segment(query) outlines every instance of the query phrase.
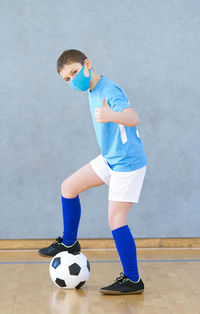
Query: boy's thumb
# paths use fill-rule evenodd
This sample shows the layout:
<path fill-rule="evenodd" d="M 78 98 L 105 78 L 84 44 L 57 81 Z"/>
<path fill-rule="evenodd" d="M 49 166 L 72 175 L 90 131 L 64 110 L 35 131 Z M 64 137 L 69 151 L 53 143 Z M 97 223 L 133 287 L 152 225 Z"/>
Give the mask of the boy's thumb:
<path fill-rule="evenodd" d="M 104 97 L 102 100 L 103 101 L 103 105 L 106 107 L 110 107 L 109 106 L 106 101 Z"/>

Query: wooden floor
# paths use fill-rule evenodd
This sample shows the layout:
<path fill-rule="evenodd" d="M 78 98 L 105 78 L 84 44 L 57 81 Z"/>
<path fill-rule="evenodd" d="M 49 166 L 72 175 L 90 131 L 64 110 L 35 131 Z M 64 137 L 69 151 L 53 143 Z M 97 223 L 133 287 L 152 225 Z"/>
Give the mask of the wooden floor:
<path fill-rule="evenodd" d="M 200 249 L 137 249 L 138 263 L 139 271 L 145 285 L 145 289 L 144 294 L 138 295 L 115 296 L 101 295 L 98 290 L 102 286 L 112 283 L 122 270 L 116 250 L 82 250 L 90 262 L 91 268 L 91 274 L 87 284 L 79 290 L 62 290 L 53 285 L 49 276 L 49 263 L 51 259 L 43 258 L 37 255 L 37 251 L 0 251 L 0 314 L 44 314 L 48 313 L 63 314 L 72 314 L 87 313 L 102 314 L 117 313 L 126 314 L 130 313 L 139 314 L 163 314 L 168 313 L 195 314 L 200 313 Z"/>

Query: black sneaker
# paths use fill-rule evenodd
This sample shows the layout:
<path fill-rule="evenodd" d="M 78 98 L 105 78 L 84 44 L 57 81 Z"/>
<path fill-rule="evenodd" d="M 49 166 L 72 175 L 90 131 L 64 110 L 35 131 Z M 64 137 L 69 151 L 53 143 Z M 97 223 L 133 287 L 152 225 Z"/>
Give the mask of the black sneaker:
<path fill-rule="evenodd" d="M 81 247 L 78 241 L 78 239 L 73 245 L 69 246 L 65 246 L 62 242 L 62 238 L 60 237 L 58 237 L 49 247 L 43 248 L 38 251 L 39 255 L 46 257 L 52 257 L 59 253 L 63 251 L 66 251 L 73 254 L 78 253 L 81 251 Z"/>
<path fill-rule="evenodd" d="M 112 284 L 108 286 L 101 288 L 99 291 L 104 294 L 114 294 L 112 295 L 121 294 L 133 294 L 142 293 L 144 290 L 144 284 L 141 278 L 139 278 L 138 282 L 134 282 L 132 281 L 125 275 L 121 272 L 120 275 L 120 277 L 116 278 L 115 282 Z"/>

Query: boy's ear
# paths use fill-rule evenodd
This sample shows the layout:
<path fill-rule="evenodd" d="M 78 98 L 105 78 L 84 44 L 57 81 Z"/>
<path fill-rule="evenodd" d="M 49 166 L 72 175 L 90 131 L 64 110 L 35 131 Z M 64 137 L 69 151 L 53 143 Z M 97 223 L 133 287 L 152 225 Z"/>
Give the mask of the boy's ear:
<path fill-rule="evenodd" d="M 92 67 L 92 63 L 89 59 L 85 59 L 85 63 L 87 64 L 88 69 L 92 69 L 90 68 L 94 69 Z"/>

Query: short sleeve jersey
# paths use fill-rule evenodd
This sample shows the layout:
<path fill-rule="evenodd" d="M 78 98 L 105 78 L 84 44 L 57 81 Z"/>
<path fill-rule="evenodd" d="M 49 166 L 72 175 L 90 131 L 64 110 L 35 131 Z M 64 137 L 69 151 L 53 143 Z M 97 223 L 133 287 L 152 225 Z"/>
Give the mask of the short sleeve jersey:
<path fill-rule="evenodd" d="M 132 108 L 125 93 L 116 83 L 102 76 L 92 91 L 89 88 L 88 95 L 89 103 L 95 131 L 98 144 L 101 150 L 101 154 L 106 160 L 109 167 L 115 171 L 126 172 L 135 170 L 147 165 L 147 160 L 137 127 L 128 127 L 115 122 L 101 123 L 97 122 L 94 116 L 96 106 L 97 107 L 103 107 L 102 98 L 104 98 L 112 110 L 115 111 L 122 112 L 126 108 Z"/>

